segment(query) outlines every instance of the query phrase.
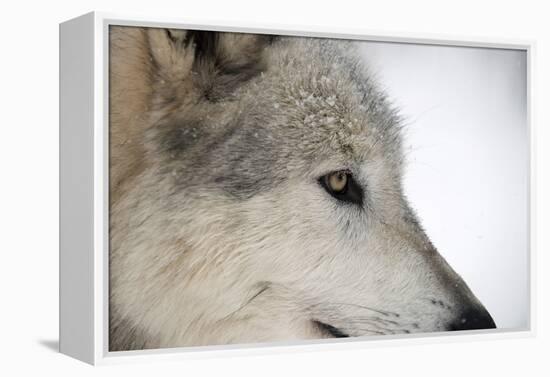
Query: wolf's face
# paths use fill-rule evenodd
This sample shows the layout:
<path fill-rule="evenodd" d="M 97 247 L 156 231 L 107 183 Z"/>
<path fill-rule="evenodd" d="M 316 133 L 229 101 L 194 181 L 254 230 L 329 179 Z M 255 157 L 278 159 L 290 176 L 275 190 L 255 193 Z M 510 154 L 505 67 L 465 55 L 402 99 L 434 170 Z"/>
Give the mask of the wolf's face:
<path fill-rule="evenodd" d="M 492 328 L 495 322 L 461 279 L 439 255 L 420 226 L 401 190 L 402 160 L 398 119 L 356 58 L 352 42 L 297 38 L 268 39 L 260 36 L 152 29 L 148 30 L 113 30 L 111 41 L 133 42 L 143 56 L 131 59 L 112 50 L 111 83 L 111 108 L 112 150 L 128 144 L 113 128 L 133 127 L 130 153 L 137 153 L 135 143 L 143 147 L 141 155 L 128 163 L 126 156 L 113 154 L 112 179 L 110 291 L 111 319 L 111 349 L 254 342 L 262 341 Z M 150 87 L 140 99 L 148 110 L 138 114 L 129 111 L 121 79 L 133 60 L 143 75 L 132 77 Z"/>

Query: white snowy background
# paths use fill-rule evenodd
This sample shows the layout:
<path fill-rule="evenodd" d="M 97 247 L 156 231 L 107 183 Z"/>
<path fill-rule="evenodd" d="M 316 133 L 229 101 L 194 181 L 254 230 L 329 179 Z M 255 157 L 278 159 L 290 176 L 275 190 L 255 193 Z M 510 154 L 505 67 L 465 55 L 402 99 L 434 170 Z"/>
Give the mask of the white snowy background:
<path fill-rule="evenodd" d="M 405 190 L 431 240 L 448 262 L 465 280 L 492 315 L 499 328 L 524 328 L 528 326 L 528 134 L 526 106 L 526 52 L 513 50 L 373 42 L 363 42 L 362 51 L 370 69 L 404 117 L 407 125 L 405 144 L 408 163 L 405 180 Z"/>

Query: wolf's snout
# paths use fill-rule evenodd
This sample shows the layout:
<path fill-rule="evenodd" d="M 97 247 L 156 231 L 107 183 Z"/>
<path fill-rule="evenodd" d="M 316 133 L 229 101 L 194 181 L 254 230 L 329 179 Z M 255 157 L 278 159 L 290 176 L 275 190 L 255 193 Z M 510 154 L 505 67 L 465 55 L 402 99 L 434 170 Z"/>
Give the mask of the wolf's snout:
<path fill-rule="evenodd" d="M 450 324 L 448 328 L 449 331 L 471 330 L 482 329 L 491 329 L 496 328 L 495 322 L 489 313 L 485 308 L 482 307 L 478 308 L 470 308 L 464 311 L 462 315 L 459 316 L 457 320 Z"/>

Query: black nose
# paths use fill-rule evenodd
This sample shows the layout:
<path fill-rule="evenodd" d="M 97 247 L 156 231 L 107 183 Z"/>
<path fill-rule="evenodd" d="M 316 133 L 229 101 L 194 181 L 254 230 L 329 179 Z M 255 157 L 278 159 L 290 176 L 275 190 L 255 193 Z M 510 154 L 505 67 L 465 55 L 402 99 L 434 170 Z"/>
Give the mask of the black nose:
<path fill-rule="evenodd" d="M 464 311 L 454 322 L 450 324 L 448 330 L 453 331 L 468 330 L 485 329 L 489 329 L 496 328 L 495 323 L 491 316 L 486 309 L 482 308 L 474 308 Z"/>

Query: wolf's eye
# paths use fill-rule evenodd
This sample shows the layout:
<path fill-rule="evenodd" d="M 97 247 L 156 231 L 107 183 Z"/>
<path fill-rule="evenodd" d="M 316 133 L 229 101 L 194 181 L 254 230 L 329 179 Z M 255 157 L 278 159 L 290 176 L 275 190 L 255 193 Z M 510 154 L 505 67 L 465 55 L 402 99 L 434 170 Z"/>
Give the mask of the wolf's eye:
<path fill-rule="evenodd" d="M 323 176 L 319 180 L 319 182 L 327 192 L 340 201 L 349 202 L 357 204 L 362 204 L 363 197 L 363 193 L 362 189 L 359 185 L 353 178 L 352 174 L 346 170 L 341 170 L 339 171 L 335 171 Z"/>
<path fill-rule="evenodd" d="M 327 175 L 327 186 L 335 193 L 341 194 L 345 191 L 347 187 L 348 173 L 344 171 L 337 172 L 331 173 Z"/>

